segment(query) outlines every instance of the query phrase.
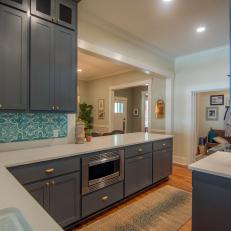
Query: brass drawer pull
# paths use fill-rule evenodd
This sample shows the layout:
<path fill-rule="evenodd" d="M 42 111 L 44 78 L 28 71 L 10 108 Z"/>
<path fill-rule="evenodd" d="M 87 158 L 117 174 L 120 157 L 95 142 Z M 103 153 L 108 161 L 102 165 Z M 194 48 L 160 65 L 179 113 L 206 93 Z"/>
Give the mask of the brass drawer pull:
<path fill-rule="evenodd" d="M 53 184 L 51 185 L 55 185 L 55 181 L 50 182 Z"/>
<path fill-rule="evenodd" d="M 109 197 L 107 196 L 105 196 L 100 199 L 103 201 L 107 201 Z"/>
<path fill-rule="evenodd" d="M 2 108 L 2 104 L 0 104 L 0 108 Z"/>
<path fill-rule="evenodd" d="M 142 152 L 143 150 L 141 147 L 139 150 L 138 148 L 138 152 Z"/>
<path fill-rule="evenodd" d="M 166 146 L 165 142 L 164 144 L 163 142 L 163 146 Z"/>
<path fill-rule="evenodd" d="M 142 156 L 140 156 L 136 159 L 141 160 L 145 158 Z"/>
<path fill-rule="evenodd" d="M 49 183 L 48 181 L 46 184 L 46 185 L 48 188 L 50 184 Z"/>
<path fill-rule="evenodd" d="M 51 168 L 44 171 L 48 174 L 52 174 L 55 170 L 54 168 Z"/>

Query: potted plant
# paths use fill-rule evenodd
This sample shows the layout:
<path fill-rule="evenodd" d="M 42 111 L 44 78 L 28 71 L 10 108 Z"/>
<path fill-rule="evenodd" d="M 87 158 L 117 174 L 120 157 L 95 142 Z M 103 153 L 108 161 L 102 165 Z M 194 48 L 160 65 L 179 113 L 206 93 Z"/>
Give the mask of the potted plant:
<path fill-rule="evenodd" d="M 91 105 L 89 105 L 85 103 L 81 103 L 83 104 L 79 104 L 79 109 L 80 109 L 79 113 L 79 117 L 83 122 L 84 120 L 85 126 L 85 134 L 87 142 L 90 142 L 92 138 L 92 136 L 93 124 L 92 126 L 93 120 L 92 114 L 93 106 Z"/>

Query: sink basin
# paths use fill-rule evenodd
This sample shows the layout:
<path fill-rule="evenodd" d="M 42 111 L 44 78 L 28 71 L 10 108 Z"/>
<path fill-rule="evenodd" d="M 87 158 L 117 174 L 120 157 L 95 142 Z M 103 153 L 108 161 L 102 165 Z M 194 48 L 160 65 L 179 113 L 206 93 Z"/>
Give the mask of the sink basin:
<path fill-rule="evenodd" d="M 13 208 L 8 208 L 0 210 L 0 230 L 3 231 L 32 231 L 32 230 L 27 222 L 23 216 L 19 209 Z"/>

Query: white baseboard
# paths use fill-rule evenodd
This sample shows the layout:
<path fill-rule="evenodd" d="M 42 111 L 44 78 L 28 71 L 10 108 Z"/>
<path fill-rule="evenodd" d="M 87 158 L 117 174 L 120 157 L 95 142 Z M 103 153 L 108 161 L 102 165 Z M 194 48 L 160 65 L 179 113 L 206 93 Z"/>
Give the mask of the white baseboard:
<path fill-rule="evenodd" d="M 175 155 L 173 155 L 173 163 L 183 165 L 188 165 L 188 161 L 186 157 Z"/>

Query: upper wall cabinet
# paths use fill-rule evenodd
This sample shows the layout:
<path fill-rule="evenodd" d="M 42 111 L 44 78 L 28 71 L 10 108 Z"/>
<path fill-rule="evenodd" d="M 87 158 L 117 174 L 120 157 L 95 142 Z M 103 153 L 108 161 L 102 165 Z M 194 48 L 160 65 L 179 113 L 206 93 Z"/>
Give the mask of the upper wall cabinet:
<path fill-rule="evenodd" d="M 29 9 L 29 0 L 0 0 L 0 2 L 8 5 L 21 10 L 27 12 Z"/>
<path fill-rule="evenodd" d="M 31 66 L 30 71 L 30 109 L 38 111 L 76 112 L 76 51 L 75 47 L 76 39 L 75 32 L 38 18 L 31 16 L 31 49 L 30 62 Z"/>
<path fill-rule="evenodd" d="M 31 0 L 31 14 L 32 14 L 39 17 L 53 22 L 58 24 L 75 30 L 76 26 L 76 2 L 71 0 Z"/>
<path fill-rule="evenodd" d="M 27 87 L 28 77 L 28 18 L 27 14 L 23 12 L 0 4 L 0 74 L 0 110 L 27 110 L 27 93 L 28 85 Z"/>

